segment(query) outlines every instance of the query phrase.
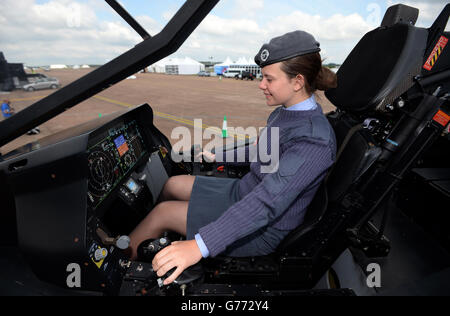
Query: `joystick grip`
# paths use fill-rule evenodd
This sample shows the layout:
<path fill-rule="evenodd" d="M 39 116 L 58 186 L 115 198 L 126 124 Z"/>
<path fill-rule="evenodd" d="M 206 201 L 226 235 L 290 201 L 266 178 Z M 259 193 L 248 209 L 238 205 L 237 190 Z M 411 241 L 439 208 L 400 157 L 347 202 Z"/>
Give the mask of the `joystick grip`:
<path fill-rule="evenodd" d="M 161 250 L 171 244 L 170 240 L 167 238 L 160 238 L 158 239 L 149 239 L 142 242 L 138 247 L 137 254 L 138 252 L 138 259 L 139 261 L 151 263 L 152 262 L 155 255 Z"/>

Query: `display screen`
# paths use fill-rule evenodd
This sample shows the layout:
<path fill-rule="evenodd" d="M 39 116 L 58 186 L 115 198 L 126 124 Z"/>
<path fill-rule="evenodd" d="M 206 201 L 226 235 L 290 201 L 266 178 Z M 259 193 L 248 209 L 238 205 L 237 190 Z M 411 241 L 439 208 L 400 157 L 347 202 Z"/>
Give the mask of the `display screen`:
<path fill-rule="evenodd" d="M 120 136 L 114 140 L 115 145 L 118 151 L 120 156 L 122 157 L 127 151 L 128 153 L 129 148 L 127 143 L 123 135 Z"/>
<path fill-rule="evenodd" d="M 104 131 L 91 140 L 92 144 L 88 150 L 89 179 L 88 180 L 88 199 L 91 206 L 95 209 L 123 179 L 135 165 L 147 152 L 144 140 L 139 128 L 138 123 L 134 120 L 129 122 L 122 122 L 109 129 Z M 134 184 L 127 182 L 131 191 L 138 185 Z"/>
<path fill-rule="evenodd" d="M 138 191 L 138 187 L 136 183 L 133 179 L 129 179 L 129 180 L 126 184 L 127 188 L 133 193 L 136 193 Z"/>

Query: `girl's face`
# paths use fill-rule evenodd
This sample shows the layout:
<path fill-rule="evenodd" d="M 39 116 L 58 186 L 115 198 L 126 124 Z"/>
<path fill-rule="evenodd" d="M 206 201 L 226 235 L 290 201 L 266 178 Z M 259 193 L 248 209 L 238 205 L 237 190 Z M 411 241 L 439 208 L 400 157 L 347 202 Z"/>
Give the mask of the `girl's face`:
<path fill-rule="evenodd" d="M 299 103 L 299 93 L 303 92 L 304 82 L 303 76 L 300 75 L 295 78 L 289 78 L 286 73 L 281 70 L 281 63 L 275 63 L 262 68 L 263 79 L 260 84 L 259 87 L 263 92 L 266 98 L 267 105 L 272 106 L 285 105 L 283 106 L 288 107 Z"/>

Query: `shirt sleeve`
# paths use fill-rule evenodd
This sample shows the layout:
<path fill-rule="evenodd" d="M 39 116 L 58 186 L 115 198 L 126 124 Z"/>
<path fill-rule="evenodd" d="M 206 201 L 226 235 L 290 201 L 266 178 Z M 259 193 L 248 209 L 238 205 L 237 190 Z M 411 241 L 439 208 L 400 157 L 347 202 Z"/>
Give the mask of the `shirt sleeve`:
<path fill-rule="evenodd" d="M 196 234 L 195 237 L 195 239 L 199 248 L 203 258 L 205 258 L 209 257 L 209 251 L 202 238 L 200 234 Z"/>
<path fill-rule="evenodd" d="M 228 245 L 264 227 L 273 222 L 282 215 L 289 207 L 318 177 L 323 175 L 333 162 L 330 148 L 326 146 L 311 144 L 305 141 L 299 141 L 295 144 L 291 144 L 280 159 L 278 170 L 274 173 L 266 174 L 261 182 L 241 200 L 233 205 L 215 221 L 201 228 L 199 232 L 212 257 L 216 256 L 225 250 Z"/>

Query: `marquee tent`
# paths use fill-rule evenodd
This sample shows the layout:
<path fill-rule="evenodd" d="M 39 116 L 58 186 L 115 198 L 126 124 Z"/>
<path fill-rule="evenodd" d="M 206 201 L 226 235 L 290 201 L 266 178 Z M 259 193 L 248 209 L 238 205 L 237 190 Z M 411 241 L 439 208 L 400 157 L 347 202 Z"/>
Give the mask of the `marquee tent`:
<path fill-rule="evenodd" d="M 177 58 L 169 59 L 165 66 L 165 71 L 167 74 L 188 75 L 196 74 L 200 72 L 205 70 L 205 66 L 202 64 L 188 57 L 186 57 L 183 59 Z"/>
<path fill-rule="evenodd" d="M 54 65 L 50 65 L 50 69 L 64 69 L 69 68 L 65 65 L 60 64 L 62 65 L 60 65 L 56 64 Z"/>
<path fill-rule="evenodd" d="M 244 57 L 239 58 L 237 62 L 232 62 L 230 58 L 227 57 L 227 58 L 223 63 L 219 64 L 214 67 L 214 72 L 215 70 L 216 74 L 220 75 L 227 69 L 244 69 L 256 75 L 260 75 L 261 74 L 261 70 L 259 66 L 255 63 L 253 59 L 247 59 Z"/>
<path fill-rule="evenodd" d="M 200 63 L 189 57 L 183 58 L 166 58 L 157 62 L 149 67 L 149 72 L 162 73 L 184 75 L 189 75 L 196 74 L 200 72 L 205 70 L 205 66 L 201 63 Z"/>
<path fill-rule="evenodd" d="M 232 61 L 228 56 L 225 61 L 223 63 L 217 64 L 214 67 L 214 71 L 217 75 L 221 75 L 225 71 L 234 63 Z"/>

